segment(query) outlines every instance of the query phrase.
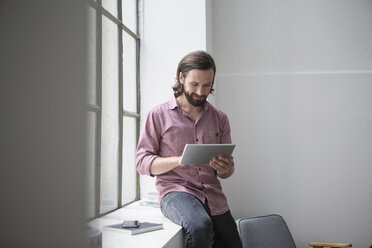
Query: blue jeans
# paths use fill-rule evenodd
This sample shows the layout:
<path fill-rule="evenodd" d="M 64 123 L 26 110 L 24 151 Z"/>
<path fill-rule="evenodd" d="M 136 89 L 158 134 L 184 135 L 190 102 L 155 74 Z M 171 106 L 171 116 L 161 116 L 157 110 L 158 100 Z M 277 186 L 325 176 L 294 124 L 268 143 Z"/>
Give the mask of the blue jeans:
<path fill-rule="evenodd" d="M 161 202 L 161 211 L 165 216 L 177 224 L 181 225 L 186 232 L 186 248 L 209 248 L 226 247 L 237 248 L 242 247 L 236 224 L 229 210 L 221 215 L 211 216 L 207 201 L 204 205 L 199 199 L 189 193 L 181 192 L 170 192 L 164 196 Z"/>

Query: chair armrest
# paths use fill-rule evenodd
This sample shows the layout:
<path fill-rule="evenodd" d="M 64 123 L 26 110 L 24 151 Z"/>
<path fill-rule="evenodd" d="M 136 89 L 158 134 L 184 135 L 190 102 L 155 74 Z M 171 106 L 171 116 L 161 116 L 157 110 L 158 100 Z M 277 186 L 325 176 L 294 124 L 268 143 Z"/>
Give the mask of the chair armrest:
<path fill-rule="evenodd" d="M 332 247 L 332 248 L 339 247 L 352 247 L 352 244 L 348 243 L 341 243 L 325 242 L 309 242 L 309 246 L 311 246 L 315 248 Z"/>

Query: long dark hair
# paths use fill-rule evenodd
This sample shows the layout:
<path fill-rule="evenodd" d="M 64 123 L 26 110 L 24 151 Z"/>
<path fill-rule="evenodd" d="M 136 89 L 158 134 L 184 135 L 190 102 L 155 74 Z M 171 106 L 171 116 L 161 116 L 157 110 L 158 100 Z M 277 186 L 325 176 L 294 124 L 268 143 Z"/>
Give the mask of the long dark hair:
<path fill-rule="evenodd" d="M 213 93 L 214 89 L 213 90 L 214 79 L 216 72 L 216 68 L 215 63 L 211 55 L 204 51 L 196 51 L 188 54 L 179 62 L 177 70 L 176 78 L 176 82 L 174 86 L 172 87 L 175 95 L 177 97 L 183 94 L 184 90 L 183 86 L 180 82 L 179 76 L 181 71 L 184 78 L 185 78 L 188 72 L 194 69 L 205 70 L 213 69 L 214 73 L 213 76 L 212 87 L 209 93 Z"/>

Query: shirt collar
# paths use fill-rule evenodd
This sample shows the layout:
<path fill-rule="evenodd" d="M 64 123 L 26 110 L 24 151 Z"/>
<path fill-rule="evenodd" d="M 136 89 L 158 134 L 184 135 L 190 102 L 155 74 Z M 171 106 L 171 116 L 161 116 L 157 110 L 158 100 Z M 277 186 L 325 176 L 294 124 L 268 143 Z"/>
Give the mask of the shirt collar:
<path fill-rule="evenodd" d="M 169 109 L 174 110 L 172 109 L 179 108 L 179 105 L 176 99 L 175 95 L 172 95 L 174 96 L 170 99 L 169 104 Z"/>

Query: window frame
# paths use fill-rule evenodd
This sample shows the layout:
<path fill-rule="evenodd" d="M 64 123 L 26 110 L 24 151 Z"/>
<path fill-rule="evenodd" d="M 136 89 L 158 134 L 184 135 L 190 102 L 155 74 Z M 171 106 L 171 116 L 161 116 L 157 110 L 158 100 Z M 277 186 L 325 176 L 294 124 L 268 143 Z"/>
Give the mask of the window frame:
<path fill-rule="evenodd" d="M 123 183 L 122 179 L 123 167 L 123 145 L 124 141 L 123 132 L 123 120 L 125 116 L 136 119 L 136 136 L 136 146 L 139 138 L 140 118 L 140 55 L 139 16 L 140 0 L 136 0 L 136 33 L 129 29 L 122 21 L 123 15 L 121 0 L 116 0 L 118 12 L 116 17 L 103 7 L 102 0 L 87 0 L 88 8 L 93 8 L 95 11 L 95 31 L 96 47 L 95 52 L 96 66 L 95 71 L 96 75 L 95 82 L 95 104 L 91 103 L 87 103 L 86 111 L 96 113 L 94 148 L 94 190 L 94 216 L 88 216 L 88 221 L 102 216 L 114 211 L 121 207 L 128 205 L 140 199 L 139 179 L 139 175 L 136 171 L 135 199 L 129 202 L 122 203 L 122 187 Z M 102 90 L 103 92 L 102 63 L 103 56 L 102 37 L 103 33 L 102 26 L 103 15 L 117 26 L 118 38 L 118 55 L 119 59 L 118 63 L 119 73 L 118 91 L 119 101 L 118 116 L 119 120 L 118 155 L 118 164 L 117 207 L 112 210 L 100 213 L 101 203 L 101 146 L 102 124 Z M 124 100 L 123 64 L 124 59 L 123 54 L 123 32 L 129 34 L 135 41 L 135 70 L 136 77 L 135 81 L 136 87 L 136 112 L 129 111 L 125 110 L 123 104 Z"/>

